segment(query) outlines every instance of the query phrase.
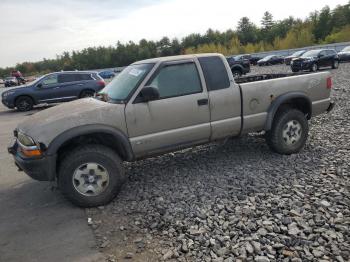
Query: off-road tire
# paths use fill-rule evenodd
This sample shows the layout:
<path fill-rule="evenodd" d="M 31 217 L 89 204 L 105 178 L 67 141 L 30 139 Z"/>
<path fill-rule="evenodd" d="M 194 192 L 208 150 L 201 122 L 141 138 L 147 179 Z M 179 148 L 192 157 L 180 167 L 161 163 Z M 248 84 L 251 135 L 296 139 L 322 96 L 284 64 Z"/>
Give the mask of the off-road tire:
<path fill-rule="evenodd" d="M 125 181 L 125 175 L 121 160 L 117 153 L 107 147 L 93 144 L 90 144 L 76 148 L 67 154 L 60 163 L 58 175 L 58 186 L 65 197 L 74 204 L 81 207 L 92 207 L 104 205 L 113 200 L 120 191 Z M 104 167 L 107 171 L 109 175 L 109 182 L 104 191 L 98 195 L 92 196 L 87 196 L 80 193 L 76 188 L 73 181 L 73 177 L 75 172 L 80 166 L 86 163 L 96 163 Z"/>
<path fill-rule="evenodd" d="M 23 112 L 32 110 L 34 105 L 34 101 L 30 97 L 26 96 L 19 96 L 15 101 L 15 107 L 16 107 L 18 111 Z"/>
<path fill-rule="evenodd" d="M 281 154 L 288 155 L 292 154 L 297 153 L 303 148 L 306 142 L 308 135 L 309 128 L 308 126 L 308 122 L 304 113 L 299 110 L 287 107 L 277 112 L 273 121 L 271 129 L 266 134 L 266 141 L 270 149 L 275 152 Z M 301 135 L 299 140 L 295 144 L 289 145 L 286 142 L 283 137 L 283 129 L 287 124 L 289 122 L 294 120 L 299 122 L 301 126 Z"/>

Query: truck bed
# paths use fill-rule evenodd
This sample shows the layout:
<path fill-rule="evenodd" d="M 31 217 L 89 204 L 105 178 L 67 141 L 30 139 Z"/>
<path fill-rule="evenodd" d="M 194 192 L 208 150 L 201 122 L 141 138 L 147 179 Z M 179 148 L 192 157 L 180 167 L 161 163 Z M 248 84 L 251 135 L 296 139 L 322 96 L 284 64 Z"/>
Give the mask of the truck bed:
<path fill-rule="evenodd" d="M 266 80 L 282 78 L 294 76 L 310 74 L 310 72 L 300 72 L 298 73 L 288 73 L 270 74 L 260 74 L 247 76 L 236 78 L 235 81 L 238 85 L 239 84 L 254 82 Z"/>

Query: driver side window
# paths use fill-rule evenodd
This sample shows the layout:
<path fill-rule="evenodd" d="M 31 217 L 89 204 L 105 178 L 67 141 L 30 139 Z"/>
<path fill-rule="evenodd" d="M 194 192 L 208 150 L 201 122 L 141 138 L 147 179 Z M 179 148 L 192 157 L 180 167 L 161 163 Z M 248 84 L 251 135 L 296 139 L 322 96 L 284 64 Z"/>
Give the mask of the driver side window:
<path fill-rule="evenodd" d="M 167 65 L 161 69 L 156 77 L 152 81 L 149 85 L 154 87 L 158 89 L 159 93 L 161 99 L 192 94 L 202 92 L 201 84 L 198 72 L 196 66 L 193 62 L 188 62 L 190 63 L 186 63 L 171 65 Z"/>
<path fill-rule="evenodd" d="M 50 75 L 46 77 L 42 80 L 41 84 L 42 82 L 43 87 L 54 84 L 57 84 L 58 83 L 57 76 L 58 75 Z"/>

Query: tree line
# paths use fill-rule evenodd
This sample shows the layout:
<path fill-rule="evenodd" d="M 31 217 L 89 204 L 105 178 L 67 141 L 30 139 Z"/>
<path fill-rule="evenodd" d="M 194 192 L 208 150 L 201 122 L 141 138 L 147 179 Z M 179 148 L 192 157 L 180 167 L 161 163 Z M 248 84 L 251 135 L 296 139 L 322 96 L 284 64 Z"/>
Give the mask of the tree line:
<path fill-rule="evenodd" d="M 180 39 L 164 37 L 158 41 L 150 41 L 143 39 L 136 43 L 131 41 L 127 43 L 117 42 L 114 46 L 102 47 L 90 47 L 79 51 L 65 52 L 53 59 L 44 59 L 38 62 L 27 62 L 19 63 L 14 67 L 0 68 L 0 76 L 8 76 L 11 70 L 19 70 L 25 75 L 42 74 L 55 71 L 66 70 L 84 70 L 125 66 L 135 61 L 154 57 L 194 53 L 217 52 L 227 55 L 231 55 L 243 53 L 252 53 L 302 47 L 317 44 L 323 44 L 350 41 L 350 0 L 348 4 L 338 6 L 332 10 L 327 6 L 318 11 L 314 11 L 304 20 L 291 17 L 276 21 L 271 13 L 267 11 L 263 14 L 260 27 L 256 25 L 247 17 L 242 17 L 239 21 L 235 30 L 231 29 L 223 32 L 209 28 L 205 34 L 194 33 Z"/>

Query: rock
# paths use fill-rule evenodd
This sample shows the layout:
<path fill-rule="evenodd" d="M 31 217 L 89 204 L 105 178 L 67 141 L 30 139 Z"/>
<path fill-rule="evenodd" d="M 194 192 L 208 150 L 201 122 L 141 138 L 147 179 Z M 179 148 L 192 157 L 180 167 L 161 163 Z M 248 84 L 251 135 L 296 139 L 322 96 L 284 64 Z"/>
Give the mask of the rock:
<path fill-rule="evenodd" d="M 252 245 L 248 242 L 246 242 L 245 248 L 248 254 L 253 254 L 254 253 L 254 249 Z"/>
<path fill-rule="evenodd" d="M 257 255 L 258 254 L 261 252 L 261 244 L 259 242 L 253 241 L 252 240 L 252 245 L 254 249 L 254 251 Z"/>
<path fill-rule="evenodd" d="M 133 253 L 129 252 L 123 257 L 126 259 L 132 259 L 134 255 Z"/>
<path fill-rule="evenodd" d="M 323 206 L 326 207 L 330 207 L 331 205 L 328 201 L 324 200 L 323 200 L 319 203 Z"/>
<path fill-rule="evenodd" d="M 105 248 L 110 245 L 110 241 L 109 240 L 105 240 L 105 242 L 104 240 L 100 246 L 100 248 Z"/>
<path fill-rule="evenodd" d="M 222 257 L 226 255 L 229 251 L 226 247 L 222 247 L 224 248 L 220 248 L 216 253 L 219 257 Z"/>
<path fill-rule="evenodd" d="M 312 251 L 312 254 L 317 258 L 319 258 L 323 256 L 324 254 L 321 250 L 315 249 Z"/>
<path fill-rule="evenodd" d="M 259 262 L 270 262 L 270 259 L 268 257 L 264 256 L 256 256 L 254 260 L 254 261 Z"/>
<path fill-rule="evenodd" d="M 168 250 L 163 256 L 163 260 L 167 260 L 171 258 L 172 258 L 173 254 L 173 251 L 172 250 Z"/>

